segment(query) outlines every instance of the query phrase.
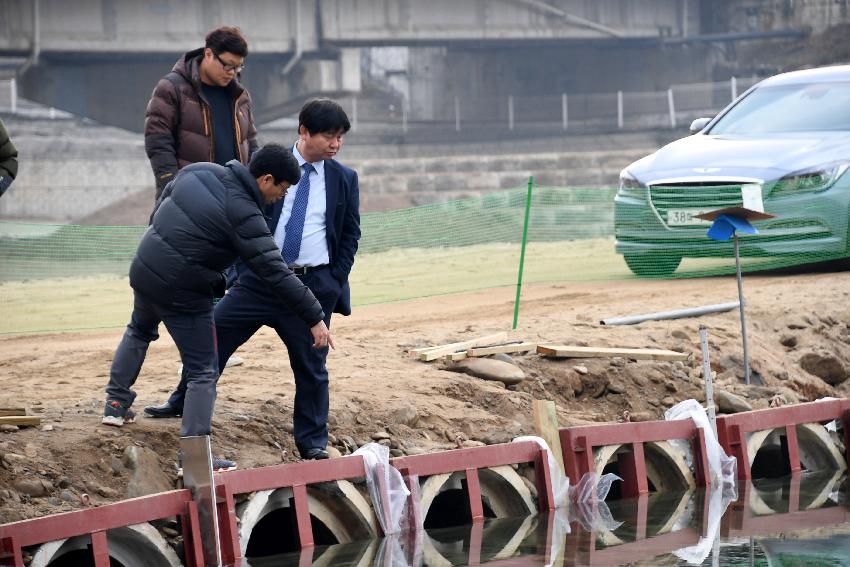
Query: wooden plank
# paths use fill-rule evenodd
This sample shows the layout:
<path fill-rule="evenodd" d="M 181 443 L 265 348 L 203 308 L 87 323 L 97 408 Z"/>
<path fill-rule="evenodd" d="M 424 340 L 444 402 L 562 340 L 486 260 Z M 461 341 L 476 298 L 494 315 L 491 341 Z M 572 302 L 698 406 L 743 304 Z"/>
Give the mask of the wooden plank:
<path fill-rule="evenodd" d="M 0 408 L 0 416 L 23 416 L 27 414 L 26 409 L 22 408 Z"/>
<path fill-rule="evenodd" d="M 538 436 L 544 439 L 549 447 L 555 460 L 559 467 L 562 475 L 564 472 L 564 465 L 557 418 L 555 402 L 548 400 L 533 400 L 532 405 L 535 431 Z"/>
<path fill-rule="evenodd" d="M 458 361 L 461 360 L 466 359 L 468 355 L 468 351 L 461 351 L 445 355 L 444 360 L 448 362 Z"/>
<path fill-rule="evenodd" d="M 507 340 L 507 332 L 503 332 L 473 339 L 459 343 L 455 343 L 447 345 L 418 354 L 419 360 L 426 361 L 430 361 L 435 360 L 449 354 L 476 346 Z"/>
<path fill-rule="evenodd" d="M 688 354 L 660 349 L 605 348 L 601 347 L 586 347 L 566 345 L 549 345 L 538 345 L 537 352 L 544 355 L 554 357 L 584 358 L 617 357 L 645 360 L 664 360 L 668 361 L 687 360 Z"/>
<path fill-rule="evenodd" d="M 471 340 L 461 342 L 451 343 L 441 345 L 437 345 L 412 349 L 408 351 L 411 355 L 418 356 L 420 354 L 440 349 L 440 350 L 447 349 L 450 347 L 456 347 L 455 350 L 458 351 L 466 350 Z M 498 344 L 506 340 L 507 333 L 496 333 L 496 334 L 478 339 L 472 339 L 477 345 L 481 345 L 490 343 L 494 344 Z M 494 341 L 487 341 L 492 338 Z"/>
<path fill-rule="evenodd" d="M 521 343 L 467 349 L 466 354 L 467 357 L 478 357 L 501 353 L 511 353 L 532 352 L 536 351 L 537 343 L 527 342 L 519 342 Z"/>
<path fill-rule="evenodd" d="M 41 418 L 37 416 L 0 416 L 0 425 L 8 425 L 31 426 L 36 426 L 40 424 Z"/>

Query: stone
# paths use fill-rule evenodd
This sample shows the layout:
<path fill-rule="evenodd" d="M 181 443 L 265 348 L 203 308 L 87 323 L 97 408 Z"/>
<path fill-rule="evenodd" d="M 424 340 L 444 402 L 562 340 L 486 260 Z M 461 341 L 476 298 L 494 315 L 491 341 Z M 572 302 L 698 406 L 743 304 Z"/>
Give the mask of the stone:
<path fill-rule="evenodd" d="M 148 448 L 132 445 L 125 448 L 122 457 L 123 464 L 130 472 L 130 478 L 127 483 L 126 498 L 132 498 L 171 490 L 174 488 L 170 478 L 164 471 L 159 461 L 159 454 Z M 98 493 L 107 496 L 99 490 L 98 489 Z"/>
<path fill-rule="evenodd" d="M 395 448 L 391 448 L 389 452 L 391 457 L 401 457 L 405 454 L 403 450 Z"/>
<path fill-rule="evenodd" d="M 387 440 L 391 438 L 390 434 L 384 431 L 379 431 L 373 434 L 372 434 L 371 438 L 376 441 Z"/>
<path fill-rule="evenodd" d="M 124 471 L 124 466 L 121 460 L 117 458 L 114 454 L 111 458 L 110 467 L 112 471 L 113 475 L 117 476 L 121 475 Z"/>
<path fill-rule="evenodd" d="M 671 407 L 676 404 L 676 400 L 671 396 L 667 396 L 661 400 L 662 405 L 666 407 Z"/>
<path fill-rule="evenodd" d="M 1 425 L 0 426 L 0 432 L 14 432 L 19 430 L 19 427 L 15 425 L 3 424 Z"/>
<path fill-rule="evenodd" d="M 71 491 L 67 490 L 62 490 L 60 494 L 60 497 L 62 501 L 69 502 L 74 502 L 78 500 L 78 499 Z"/>
<path fill-rule="evenodd" d="M 665 383 L 665 387 L 668 392 L 675 393 L 678 391 L 678 387 L 676 385 L 673 381 L 668 381 Z"/>
<path fill-rule="evenodd" d="M 71 485 L 71 481 L 67 477 L 63 477 L 58 481 L 57 486 L 62 489 L 69 488 Z"/>
<path fill-rule="evenodd" d="M 641 375 L 635 375 L 632 379 L 633 382 L 636 386 L 641 387 L 645 387 L 649 385 L 649 380 L 645 377 Z"/>
<path fill-rule="evenodd" d="M 676 329 L 671 332 L 671 336 L 678 339 L 685 340 L 689 340 L 690 336 L 684 330 L 678 329 Z"/>
<path fill-rule="evenodd" d="M 801 321 L 792 321 L 787 324 L 787 328 L 794 330 L 805 329 L 808 325 L 805 323 Z"/>
<path fill-rule="evenodd" d="M 408 446 L 406 449 L 406 453 L 409 455 L 416 455 L 425 454 L 427 451 L 423 448 L 416 446 Z"/>
<path fill-rule="evenodd" d="M 393 423 L 414 427 L 418 421 L 419 417 L 419 413 L 415 407 L 408 404 L 406 404 L 399 407 L 392 412 L 390 418 Z"/>
<path fill-rule="evenodd" d="M 651 412 L 647 411 L 640 411 L 638 412 L 630 413 L 630 421 L 635 422 L 643 422 L 650 421 L 654 420 L 654 416 Z"/>
<path fill-rule="evenodd" d="M 615 394 L 621 394 L 625 392 L 625 388 L 623 384 L 619 381 L 613 381 L 608 384 L 608 392 Z"/>
<path fill-rule="evenodd" d="M 33 497 L 41 497 L 47 494 L 44 484 L 38 479 L 24 478 L 13 481 L 12 486 L 17 492 Z"/>
<path fill-rule="evenodd" d="M 582 387 L 583 393 L 594 398 L 599 398 L 605 393 L 610 380 L 607 375 L 597 376 L 588 374 L 581 377 Z"/>
<path fill-rule="evenodd" d="M 292 434 L 294 431 L 294 427 L 292 423 L 285 423 L 282 427 L 282 428 L 285 433 Z"/>
<path fill-rule="evenodd" d="M 754 408 L 743 398 L 724 390 L 715 390 L 714 394 L 715 402 L 719 411 L 728 414 L 750 411 Z"/>
<path fill-rule="evenodd" d="M 830 354 L 810 353 L 806 353 L 801 358 L 799 362 L 800 366 L 806 371 L 820 378 L 826 383 L 834 386 L 843 383 L 847 378 L 847 371 L 842 362 L 835 356 Z"/>
<path fill-rule="evenodd" d="M 798 337 L 794 335 L 787 334 L 781 336 L 779 342 L 784 346 L 791 348 L 796 347 L 798 343 Z"/>
<path fill-rule="evenodd" d="M 42 431 L 49 432 L 54 430 L 54 426 L 50 424 L 45 424 L 47 425 L 43 425 L 41 429 Z"/>
<path fill-rule="evenodd" d="M 448 370 L 465 373 L 486 380 L 496 381 L 506 385 L 511 385 L 521 383 L 525 376 L 524 372 L 517 367 L 511 364 L 497 360 L 482 358 L 472 358 L 459 361 L 457 364 L 447 367 Z"/>
<path fill-rule="evenodd" d="M 579 365 L 574 367 L 574 369 L 577 373 L 581 375 L 585 375 L 588 374 L 588 370 L 587 366 Z"/>
<path fill-rule="evenodd" d="M 462 442 L 462 447 L 465 448 L 469 448 L 482 447 L 486 445 L 485 443 L 480 441 L 474 440 L 466 440 Z"/>
<path fill-rule="evenodd" d="M 503 353 L 497 353 L 492 356 L 493 359 L 511 364 L 515 366 L 518 366 L 516 362 L 512 357 L 507 354 Z"/>
<path fill-rule="evenodd" d="M 624 367 L 626 363 L 625 359 L 621 357 L 613 357 L 610 361 L 610 366 L 615 367 Z"/>

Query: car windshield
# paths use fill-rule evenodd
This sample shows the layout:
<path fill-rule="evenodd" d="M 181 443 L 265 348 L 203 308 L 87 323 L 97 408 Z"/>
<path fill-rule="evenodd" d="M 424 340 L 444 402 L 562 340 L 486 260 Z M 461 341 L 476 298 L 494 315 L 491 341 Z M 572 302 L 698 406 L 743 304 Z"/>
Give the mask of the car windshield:
<path fill-rule="evenodd" d="M 753 134 L 816 131 L 850 131 L 850 82 L 834 82 L 830 83 L 799 84 L 757 88 L 737 104 L 711 128 L 709 134 Z"/>

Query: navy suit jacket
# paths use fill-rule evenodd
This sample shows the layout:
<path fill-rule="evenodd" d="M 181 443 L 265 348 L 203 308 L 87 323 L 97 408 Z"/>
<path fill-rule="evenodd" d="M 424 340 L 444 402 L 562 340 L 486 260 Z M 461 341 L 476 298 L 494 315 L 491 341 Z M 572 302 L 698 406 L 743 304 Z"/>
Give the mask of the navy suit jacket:
<path fill-rule="evenodd" d="M 333 311 L 345 315 L 350 315 L 351 311 L 350 290 L 348 280 L 360 239 L 359 194 L 358 176 L 356 172 L 333 159 L 325 160 L 326 208 L 326 233 L 331 273 L 342 286 L 342 291 Z M 238 279 L 237 284 L 270 293 L 264 283 L 251 271 L 242 264 L 237 267 Z M 274 235 L 283 207 L 283 198 L 276 203 L 265 207 L 270 232 Z M 278 301 L 274 297 L 270 301 Z"/>

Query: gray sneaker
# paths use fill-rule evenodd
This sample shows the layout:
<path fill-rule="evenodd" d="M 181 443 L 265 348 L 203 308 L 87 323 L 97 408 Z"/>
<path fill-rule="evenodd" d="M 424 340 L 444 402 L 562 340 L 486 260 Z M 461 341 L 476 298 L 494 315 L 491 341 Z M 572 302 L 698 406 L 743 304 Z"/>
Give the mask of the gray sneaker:
<path fill-rule="evenodd" d="M 130 408 L 126 408 L 119 402 L 114 400 L 110 401 L 108 400 L 105 405 L 104 412 L 102 420 L 102 424 L 118 427 L 135 422 L 136 415 Z"/>

